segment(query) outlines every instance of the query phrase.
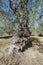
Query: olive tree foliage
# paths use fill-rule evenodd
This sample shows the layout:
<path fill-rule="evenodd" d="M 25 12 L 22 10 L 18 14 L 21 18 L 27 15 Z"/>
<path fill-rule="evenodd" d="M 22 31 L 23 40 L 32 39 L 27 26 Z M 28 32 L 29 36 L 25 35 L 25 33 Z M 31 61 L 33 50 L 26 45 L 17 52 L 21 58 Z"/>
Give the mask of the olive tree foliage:
<path fill-rule="evenodd" d="M 33 32 L 34 35 L 35 33 L 40 33 L 42 31 L 43 32 L 43 30 L 42 29 L 43 29 L 43 23 L 42 23 L 43 21 L 42 19 L 43 19 L 43 0 L 29 0 L 30 3 L 28 5 L 29 8 L 28 9 L 30 9 L 30 11 L 29 11 L 30 27 L 32 32 Z M 42 25 L 40 25 L 42 23 Z M 41 29 L 42 28 L 42 29 Z"/>
<path fill-rule="evenodd" d="M 2 15 L 0 12 L 0 35 L 9 34 L 11 34 L 13 31 L 13 27 L 11 22 L 7 19 L 5 14 Z"/>
<path fill-rule="evenodd" d="M 38 26 L 39 24 L 37 32 L 40 33 L 42 33 L 43 35 L 43 17 L 40 19 L 39 20 Z"/>
<path fill-rule="evenodd" d="M 6 17 L 6 20 L 10 21 L 10 23 L 13 23 L 11 24 L 11 30 L 13 25 L 13 32 L 16 32 L 18 30 L 18 26 L 20 22 L 22 22 L 26 20 L 27 17 L 29 22 L 29 26 L 31 30 L 33 32 L 33 34 L 37 32 L 40 32 L 41 30 L 43 31 L 41 28 L 43 28 L 43 27 L 42 27 L 43 25 L 40 25 L 42 23 L 43 24 L 42 22 L 41 19 L 43 19 L 43 0 L 8 0 L 9 1 L 9 5 L 11 10 L 9 10 L 9 12 L 5 12 L 3 11 L 3 7 L 7 5 L 4 2 L 5 0 L 0 0 L 0 12 L 2 14 L 2 17 L 0 17 L 1 18 L 4 17 L 1 21 L 3 20 L 5 20 L 5 17 Z M 39 30 L 39 26 L 41 30 Z M 12 12 L 11 11 L 12 10 Z M 14 12 L 12 13 L 12 12 Z M 41 21 L 41 22 L 40 21 Z M 10 26 L 10 25 L 9 26 Z M 7 30 L 7 29 L 6 29 Z M 38 31 L 39 30 L 39 31 Z"/>
<path fill-rule="evenodd" d="M 4 1 L 6 0 L 2 1 L 4 0 L 0 0 L 0 35 L 8 34 L 12 34 L 16 32 L 17 28 L 16 26 L 17 22 L 17 19 L 15 24 L 15 22 L 16 16 L 13 15 L 8 12 L 4 12 L 3 9 L 4 5 L 5 7 L 5 2 Z M 14 20 L 14 18 L 15 18 L 15 19 Z M 15 30 L 15 28 L 16 28 L 16 29 Z"/>

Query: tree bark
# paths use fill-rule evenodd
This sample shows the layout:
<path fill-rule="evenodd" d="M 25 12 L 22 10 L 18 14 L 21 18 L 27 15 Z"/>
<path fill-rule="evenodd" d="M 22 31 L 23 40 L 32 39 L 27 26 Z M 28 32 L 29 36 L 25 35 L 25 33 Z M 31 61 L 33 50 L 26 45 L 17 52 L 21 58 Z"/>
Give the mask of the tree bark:
<path fill-rule="evenodd" d="M 20 6 L 20 8 L 17 12 L 17 7 L 15 5 L 14 7 L 13 0 L 9 0 L 11 9 L 12 9 L 15 15 L 16 12 L 20 13 L 18 14 L 19 16 L 18 17 L 20 21 L 20 22 L 17 34 L 13 37 L 13 42 L 11 42 L 15 45 L 13 47 L 17 48 L 18 45 L 19 49 L 20 50 L 22 50 L 20 51 L 24 50 L 25 45 L 27 45 L 28 41 L 31 41 L 27 38 L 30 37 L 31 33 L 29 29 L 29 19 L 28 15 L 27 6 L 28 0 L 20 0 L 19 4 Z M 31 45 L 30 43 L 29 45 Z M 22 18 L 21 19 L 21 17 L 22 17 Z"/>

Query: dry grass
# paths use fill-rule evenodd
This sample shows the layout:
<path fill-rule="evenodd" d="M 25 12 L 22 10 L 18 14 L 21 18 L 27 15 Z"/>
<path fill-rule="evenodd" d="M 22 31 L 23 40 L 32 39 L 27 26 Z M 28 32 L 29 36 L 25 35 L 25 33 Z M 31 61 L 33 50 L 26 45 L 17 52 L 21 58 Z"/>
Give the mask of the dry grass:
<path fill-rule="evenodd" d="M 43 42 L 43 37 L 36 36 L 32 36 L 29 38 L 35 38 L 39 40 L 41 42 Z"/>
<path fill-rule="evenodd" d="M 0 58 L 2 53 L 5 53 L 6 48 L 8 48 L 11 42 L 11 39 L 0 39 Z M 1 52 L 3 52 L 1 53 Z"/>
<path fill-rule="evenodd" d="M 6 50 L 9 46 L 11 42 L 11 38 L 7 39 L 0 39 L 0 65 L 2 65 L 2 61 L 1 60 L 4 56 Z"/>

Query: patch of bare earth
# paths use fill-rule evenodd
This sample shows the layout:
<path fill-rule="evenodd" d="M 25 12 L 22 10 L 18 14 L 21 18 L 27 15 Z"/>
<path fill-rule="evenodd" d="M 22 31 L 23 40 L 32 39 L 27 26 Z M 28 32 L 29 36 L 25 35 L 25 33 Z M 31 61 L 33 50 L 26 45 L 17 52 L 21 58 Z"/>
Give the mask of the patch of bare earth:
<path fill-rule="evenodd" d="M 43 65 L 43 53 L 41 53 L 34 47 L 30 47 L 32 48 L 29 48 L 22 53 L 20 51 L 18 54 L 18 52 L 9 56 L 8 55 L 3 58 L 2 61 L 3 61 L 1 65 Z"/>
<path fill-rule="evenodd" d="M 31 48 L 29 48 L 29 49 L 25 51 L 23 56 L 21 57 L 21 61 L 19 65 L 43 65 L 43 54 L 39 53 L 38 51 Z"/>
<path fill-rule="evenodd" d="M 36 45 L 34 47 L 31 47 L 25 50 L 24 52 L 17 52 L 15 53 L 16 50 L 15 51 L 13 50 L 14 51 L 13 54 L 9 55 L 7 54 L 3 57 L 3 59 L 1 60 L 3 62 L 0 65 L 43 65 L 43 53 L 42 53 L 39 51 L 41 49 L 42 52 L 43 50 L 42 50 L 43 49 L 43 42 L 42 42 L 43 38 L 42 39 L 40 37 L 41 43 L 38 43 L 39 46 Z M 42 47 L 40 48 L 40 46 Z M 40 45 L 39 45 L 40 44 Z M 41 48 L 42 48 L 42 49 Z"/>

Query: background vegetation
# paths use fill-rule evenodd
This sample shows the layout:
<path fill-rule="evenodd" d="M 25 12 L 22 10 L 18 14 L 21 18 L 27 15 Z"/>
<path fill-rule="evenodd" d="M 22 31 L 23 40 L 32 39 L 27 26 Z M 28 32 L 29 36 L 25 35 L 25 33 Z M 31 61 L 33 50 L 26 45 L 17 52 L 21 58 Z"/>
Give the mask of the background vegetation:
<path fill-rule="evenodd" d="M 14 14 L 12 9 L 11 9 L 9 4 L 9 0 L 0 0 L 0 33 L 1 37 L 3 35 L 8 35 L 13 34 L 18 30 L 18 26 L 20 22 L 19 23 L 19 19 L 21 20 L 22 18 L 23 17 L 19 18 L 18 20 L 18 16 L 16 16 L 19 14 L 17 13 Z M 29 13 L 28 14 L 29 18 L 30 30 L 32 31 L 32 35 L 33 34 L 43 33 L 43 0 L 28 0 L 27 7 Z M 13 3 L 17 8 L 18 11 L 20 7 L 19 0 L 17 1 L 18 0 L 13 0 Z M 23 8 L 23 10 L 24 10 L 24 9 Z M 22 10 L 21 9 L 21 11 L 22 11 Z M 16 15 L 16 14 L 17 14 L 17 15 Z"/>

